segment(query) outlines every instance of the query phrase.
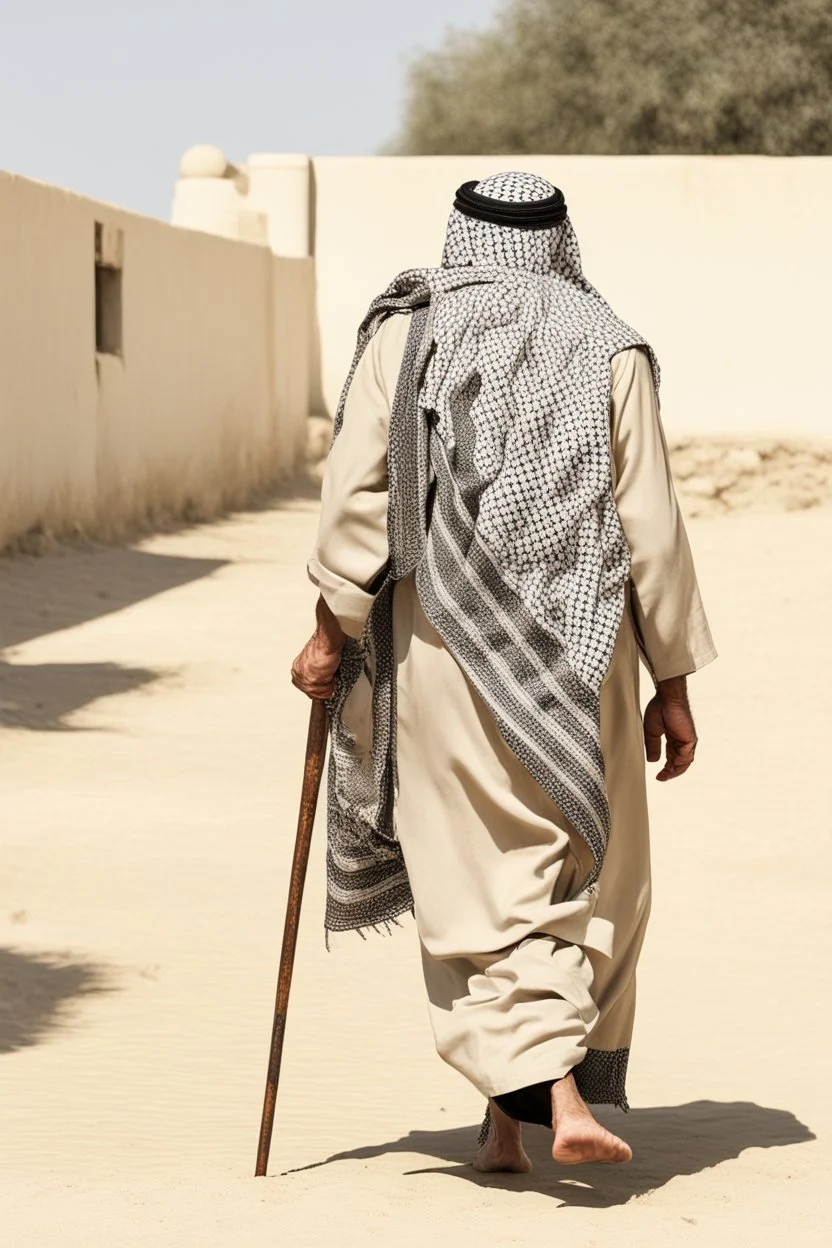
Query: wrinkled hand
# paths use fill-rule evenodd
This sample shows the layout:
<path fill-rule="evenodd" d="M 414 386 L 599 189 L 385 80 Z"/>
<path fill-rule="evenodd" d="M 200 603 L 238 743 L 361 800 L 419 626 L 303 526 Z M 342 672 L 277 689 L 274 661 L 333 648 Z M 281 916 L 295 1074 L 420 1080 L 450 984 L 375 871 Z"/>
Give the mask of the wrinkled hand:
<path fill-rule="evenodd" d="M 656 777 L 660 782 L 678 777 L 688 770 L 694 760 L 697 738 L 693 717 L 689 704 L 685 677 L 675 677 L 658 683 L 656 694 L 647 705 L 644 716 L 644 736 L 646 757 L 649 762 L 658 762 L 661 756 L 661 737 L 666 737 L 666 761 Z"/>
<path fill-rule="evenodd" d="M 341 650 L 333 651 L 329 650 L 316 633 L 309 640 L 292 665 L 291 676 L 293 685 L 312 699 L 325 700 L 332 696 L 335 686 L 335 677 L 341 660 Z"/>
<path fill-rule="evenodd" d="M 292 684 L 312 699 L 325 700 L 331 697 L 335 688 L 335 678 L 340 664 L 345 636 L 337 620 L 323 599 L 319 598 L 316 609 L 317 627 L 312 636 L 294 661 L 291 671 Z"/>

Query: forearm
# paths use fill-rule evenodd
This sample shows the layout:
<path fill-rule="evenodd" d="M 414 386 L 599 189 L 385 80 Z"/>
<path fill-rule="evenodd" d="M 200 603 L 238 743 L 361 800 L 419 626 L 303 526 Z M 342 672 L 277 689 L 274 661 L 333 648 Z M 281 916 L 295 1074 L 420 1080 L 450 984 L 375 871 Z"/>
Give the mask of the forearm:
<path fill-rule="evenodd" d="M 666 705 L 671 703 L 684 706 L 688 705 L 687 675 L 680 675 L 658 680 L 656 684 L 656 692 L 663 704 Z"/>
<path fill-rule="evenodd" d="M 316 620 L 316 627 L 314 637 L 324 653 L 329 654 L 338 654 L 343 648 L 347 636 L 337 618 L 321 594 L 317 601 L 315 610 Z"/>

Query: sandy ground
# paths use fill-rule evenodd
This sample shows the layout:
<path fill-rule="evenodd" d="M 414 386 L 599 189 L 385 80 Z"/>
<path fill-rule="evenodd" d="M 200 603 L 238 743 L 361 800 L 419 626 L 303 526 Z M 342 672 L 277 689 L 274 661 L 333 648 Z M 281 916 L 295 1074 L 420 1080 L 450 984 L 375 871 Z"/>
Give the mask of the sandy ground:
<path fill-rule="evenodd" d="M 643 968 L 628 1117 L 607 1113 L 636 1150 L 630 1167 L 557 1170 L 547 1157 L 547 1133 L 528 1129 L 533 1175 L 479 1177 L 469 1165 L 482 1108 L 480 1096 L 433 1055 L 411 922 L 388 938 L 342 937 L 328 955 L 323 942 L 323 827 L 318 825 L 304 911 L 270 1176 L 254 1181 L 253 1166 L 308 705 L 286 682 L 290 660 L 308 632 L 313 597 L 302 570 L 316 524 L 314 503 L 298 501 L 121 550 L 67 551 L 0 563 L 0 626 L 7 649 L 0 675 L 0 842 L 0 1202 L 3 1245 L 305 1245 L 634 1245 L 825 1245 L 832 1241 L 828 1184 L 832 1111 L 829 1071 L 830 864 L 827 654 L 832 627 L 832 512 L 742 516 L 690 525 L 720 658 L 691 682 L 702 742 L 694 772 L 674 785 L 652 787 L 656 902 Z"/>

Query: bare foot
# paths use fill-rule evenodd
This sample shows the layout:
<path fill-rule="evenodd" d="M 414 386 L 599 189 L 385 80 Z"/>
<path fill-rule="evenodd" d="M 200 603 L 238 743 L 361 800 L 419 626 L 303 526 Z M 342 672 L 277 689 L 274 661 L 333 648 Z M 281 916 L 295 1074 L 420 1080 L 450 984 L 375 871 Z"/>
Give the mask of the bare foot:
<path fill-rule="evenodd" d="M 521 1124 L 503 1113 L 493 1102 L 489 1101 L 491 1120 L 488 1137 L 480 1149 L 473 1163 L 475 1169 L 482 1172 L 508 1171 L 518 1173 L 529 1173 L 532 1169 L 532 1164 L 523 1147 L 521 1129 Z"/>
<path fill-rule="evenodd" d="M 626 1143 L 600 1125 L 594 1118 L 579 1093 L 572 1074 L 552 1085 L 553 1130 L 555 1135 L 552 1151 L 554 1160 L 565 1165 L 593 1162 L 623 1163 L 632 1160 L 632 1151 Z"/>

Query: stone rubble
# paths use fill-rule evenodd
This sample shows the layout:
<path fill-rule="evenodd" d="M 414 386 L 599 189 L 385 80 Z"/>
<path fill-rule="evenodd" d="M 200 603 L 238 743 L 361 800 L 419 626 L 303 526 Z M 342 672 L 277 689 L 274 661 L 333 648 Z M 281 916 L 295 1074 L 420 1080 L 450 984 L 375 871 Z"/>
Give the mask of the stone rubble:
<path fill-rule="evenodd" d="M 681 505 L 687 516 L 715 516 L 742 511 L 791 511 L 831 505 L 832 501 L 832 442 L 797 440 L 766 437 L 739 439 L 724 438 L 682 437 L 668 440 L 673 475 Z"/>

